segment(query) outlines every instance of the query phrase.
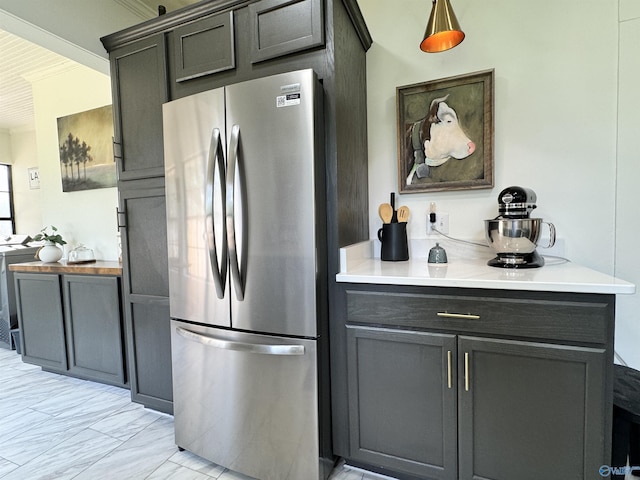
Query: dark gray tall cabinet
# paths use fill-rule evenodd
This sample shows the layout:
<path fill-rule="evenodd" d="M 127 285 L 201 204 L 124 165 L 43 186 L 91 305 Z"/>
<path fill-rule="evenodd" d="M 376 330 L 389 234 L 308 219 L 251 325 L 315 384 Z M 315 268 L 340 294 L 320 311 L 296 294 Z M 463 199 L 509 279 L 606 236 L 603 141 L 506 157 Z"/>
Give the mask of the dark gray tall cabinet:
<path fill-rule="evenodd" d="M 102 38 L 111 60 L 115 131 L 114 150 L 118 165 L 119 217 L 123 247 L 123 284 L 132 398 L 150 407 L 168 412 L 172 411 L 163 158 L 161 106 L 164 102 L 233 83 L 299 69 L 312 68 L 323 83 L 324 100 L 327 207 L 326 227 L 328 250 L 328 289 L 327 310 L 336 291 L 334 279 L 339 267 L 339 247 L 368 239 L 368 199 L 366 113 L 366 70 L 365 55 L 371 40 L 356 0 L 211 0 L 198 3 Z M 328 342 L 324 342 L 321 377 L 328 388 Z M 321 320 L 323 338 L 328 338 L 328 317 Z M 328 407 L 322 414 L 326 424 L 329 417 Z"/>
<path fill-rule="evenodd" d="M 162 131 L 162 104 L 168 100 L 168 80 L 166 56 L 166 45 L 164 34 L 156 34 L 110 50 L 112 79 L 114 122 L 114 152 L 117 166 L 119 199 L 118 220 L 123 250 L 123 296 L 130 381 L 132 400 L 163 412 L 172 413 L 172 396 L 167 259 Z"/>

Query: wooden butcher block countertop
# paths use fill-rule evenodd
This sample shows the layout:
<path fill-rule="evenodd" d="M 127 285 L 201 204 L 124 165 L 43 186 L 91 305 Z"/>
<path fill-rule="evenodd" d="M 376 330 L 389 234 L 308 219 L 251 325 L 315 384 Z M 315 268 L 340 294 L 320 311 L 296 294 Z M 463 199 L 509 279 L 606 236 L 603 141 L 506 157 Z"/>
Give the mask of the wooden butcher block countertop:
<path fill-rule="evenodd" d="M 118 276 L 122 275 L 122 264 L 116 261 L 97 261 L 90 263 L 86 263 L 70 264 L 65 261 L 61 261 L 52 263 L 46 263 L 39 261 L 33 261 L 35 262 L 17 263 L 9 265 L 9 270 L 16 272 L 43 273 L 68 274 L 108 275 L 114 275 Z"/>

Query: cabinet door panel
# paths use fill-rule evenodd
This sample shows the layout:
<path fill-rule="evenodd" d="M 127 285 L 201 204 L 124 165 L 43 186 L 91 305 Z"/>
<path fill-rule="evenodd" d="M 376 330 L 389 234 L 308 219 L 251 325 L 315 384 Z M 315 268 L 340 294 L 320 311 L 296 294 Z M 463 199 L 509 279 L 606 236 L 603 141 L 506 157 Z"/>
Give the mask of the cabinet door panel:
<path fill-rule="evenodd" d="M 604 372 L 606 357 L 604 350 L 588 348 L 470 337 L 459 337 L 459 415 L 460 479 L 523 480 L 555 479 L 562 480 L 597 478 L 599 466 L 609 462 L 605 457 L 605 399 Z"/>
<path fill-rule="evenodd" d="M 131 303 L 127 327 L 129 340 L 129 356 L 132 361 L 131 369 L 132 373 L 131 383 L 132 399 L 149 407 L 171 414 L 173 409 L 172 404 L 172 378 L 169 305 L 168 298 L 166 302 L 159 301 L 143 303 Z"/>
<path fill-rule="evenodd" d="M 166 64 L 166 51 L 164 34 L 159 34 L 111 52 L 112 86 L 114 98 L 114 131 L 116 146 L 115 150 L 117 159 L 118 177 L 119 181 L 164 175 L 163 161 L 162 104 L 168 100 Z"/>
<path fill-rule="evenodd" d="M 434 479 L 455 479 L 457 450 L 456 437 L 455 336 L 449 335 L 347 326 L 348 353 L 349 413 L 351 458 L 374 465 L 384 465 L 394 470 L 416 475 L 426 475 Z"/>
<path fill-rule="evenodd" d="M 163 179 L 151 179 L 143 181 L 123 182 L 120 186 L 120 208 L 124 210 L 125 225 L 121 227 L 123 244 L 123 286 L 125 302 L 125 316 L 129 372 L 132 400 L 167 413 L 172 413 L 172 394 L 170 328 L 168 285 L 165 194 Z"/>
<path fill-rule="evenodd" d="M 178 82 L 235 68 L 235 51 L 234 40 L 233 11 L 213 16 L 200 21 L 188 24 L 177 28 L 174 33 L 175 49 L 175 75 Z"/>
<path fill-rule="evenodd" d="M 119 280 L 115 277 L 106 277 L 75 275 L 64 275 L 63 281 L 65 308 L 66 331 L 68 343 L 69 367 L 70 372 L 120 385 L 125 384 L 123 338 L 119 291 Z"/>
<path fill-rule="evenodd" d="M 321 0 L 265 0 L 249 4 L 249 11 L 251 26 L 251 62 L 255 63 L 310 48 L 323 45 L 324 39 L 323 6 Z"/>
<path fill-rule="evenodd" d="M 122 209 L 126 212 L 126 225 L 122 234 L 124 259 L 126 266 L 126 290 L 133 295 L 147 295 L 168 297 L 168 270 L 165 192 L 162 186 L 152 188 L 139 188 L 130 190 L 120 189 L 120 201 Z"/>
<path fill-rule="evenodd" d="M 54 370 L 67 371 L 67 362 L 61 292 L 59 277 L 55 274 L 34 274 L 16 273 L 15 278 L 17 305 L 21 336 L 22 357 L 24 361 Z"/>

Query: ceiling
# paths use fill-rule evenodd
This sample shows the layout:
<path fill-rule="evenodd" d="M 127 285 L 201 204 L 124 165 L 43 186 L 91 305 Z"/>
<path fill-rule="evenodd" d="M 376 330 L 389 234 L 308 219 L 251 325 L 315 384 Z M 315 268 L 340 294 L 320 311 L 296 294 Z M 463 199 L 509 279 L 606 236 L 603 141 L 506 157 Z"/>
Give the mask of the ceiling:
<path fill-rule="evenodd" d="M 11 129 L 33 124 L 33 103 L 30 83 L 27 79 L 39 72 L 75 63 L 68 59 L 2 30 L 0 30 L 0 129 Z"/>
<path fill-rule="evenodd" d="M 106 66 L 102 69 L 108 71 L 105 52 L 101 45 L 96 46 L 100 36 L 114 32 L 157 16 L 159 2 L 166 7 L 167 13 L 199 1 L 197 0 L 90 0 L 70 0 L 54 3 L 49 0 L 0 0 L 0 131 L 32 127 L 34 120 L 34 115 L 31 80 L 65 69 L 72 68 L 82 62 L 82 57 L 71 59 L 64 53 L 71 47 L 90 59 L 87 65 L 102 61 Z M 83 34 L 92 37 L 92 45 L 84 45 Z M 64 25 L 60 18 L 73 19 Z M 77 21 L 78 15 L 84 18 L 82 23 Z"/>

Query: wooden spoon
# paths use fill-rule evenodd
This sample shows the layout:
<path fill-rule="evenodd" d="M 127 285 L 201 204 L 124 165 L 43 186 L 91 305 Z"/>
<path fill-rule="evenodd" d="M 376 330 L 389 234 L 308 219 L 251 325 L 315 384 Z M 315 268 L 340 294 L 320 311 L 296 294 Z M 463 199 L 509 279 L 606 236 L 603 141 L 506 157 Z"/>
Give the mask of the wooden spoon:
<path fill-rule="evenodd" d="M 407 206 L 403 206 L 398 208 L 397 213 L 398 222 L 405 223 L 407 222 L 410 214 L 410 210 Z"/>
<path fill-rule="evenodd" d="M 378 211 L 379 215 L 383 222 L 384 223 L 390 223 L 392 219 L 393 215 L 393 209 L 390 204 L 386 203 L 382 203 L 379 207 Z"/>

